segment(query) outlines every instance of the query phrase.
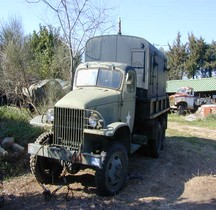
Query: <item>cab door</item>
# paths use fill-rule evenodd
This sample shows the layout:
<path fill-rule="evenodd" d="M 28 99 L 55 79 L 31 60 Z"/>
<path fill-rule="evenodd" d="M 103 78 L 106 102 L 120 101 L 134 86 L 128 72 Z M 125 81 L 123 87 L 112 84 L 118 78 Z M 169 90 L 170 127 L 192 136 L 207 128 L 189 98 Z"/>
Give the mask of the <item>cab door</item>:
<path fill-rule="evenodd" d="M 124 88 L 122 94 L 122 98 L 121 117 L 121 121 L 126 123 L 129 127 L 131 132 L 132 132 L 134 124 L 135 112 L 136 91 L 136 73 L 134 69 L 131 69 L 127 71 L 125 77 Z"/>

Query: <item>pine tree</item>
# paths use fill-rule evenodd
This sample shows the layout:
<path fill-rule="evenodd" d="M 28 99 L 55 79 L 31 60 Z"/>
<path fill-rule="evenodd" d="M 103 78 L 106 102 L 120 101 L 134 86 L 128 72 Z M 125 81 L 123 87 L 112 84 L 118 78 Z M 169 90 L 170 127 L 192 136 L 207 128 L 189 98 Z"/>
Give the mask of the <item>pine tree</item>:
<path fill-rule="evenodd" d="M 168 62 L 168 66 L 170 70 L 168 74 L 169 81 L 170 80 L 175 80 L 173 79 L 179 80 L 177 79 L 182 79 L 185 69 L 185 63 L 187 54 L 186 51 L 186 43 L 185 45 L 181 43 L 181 35 L 179 31 L 177 34 L 176 40 L 174 41 L 172 47 L 170 44 L 169 47 L 169 51 L 167 52 Z"/>

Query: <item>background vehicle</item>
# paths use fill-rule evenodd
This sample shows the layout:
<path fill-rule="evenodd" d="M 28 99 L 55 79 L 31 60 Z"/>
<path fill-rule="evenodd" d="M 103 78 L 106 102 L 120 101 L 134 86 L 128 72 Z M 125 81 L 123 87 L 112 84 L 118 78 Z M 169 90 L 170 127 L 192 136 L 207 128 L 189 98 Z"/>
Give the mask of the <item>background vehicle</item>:
<path fill-rule="evenodd" d="M 170 102 L 170 107 L 171 111 L 178 111 L 179 115 L 185 115 L 187 111 L 195 112 L 200 106 L 204 104 L 208 101 L 207 98 L 203 98 L 196 96 L 195 97 L 194 90 L 192 87 L 186 86 L 187 87 L 183 87 L 179 88 L 175 94 L 170 96 L 169 98 Z"/>
<path fill-rule="evenodd" d="M 37 180 L 41 183 L 51 183 L 60 176 L 63 168 L 66 168 L 69 173 L 73 174 L 79 171 L 80 167 L 84 166 L 92 168 L 96 170 L 95 177 L 96 185 L 98 194 L 104 196 L 113 195 L 119 192 L 126 182 L 128 166 L 128 155 L 145 145 L 149 145 L 149 149 L 153 158 L 159 157 L 160 151 L 164 146 L 165 132 L 167 126 L 167 114 L 169 110 L 169 100 L 166 94 L 166 59 L 163 54 L 143 38 L 119 35 L 109 35 L 91 38 L 86 44 L 85 53 L 85 63 L 80 64 L 76 71 L 73 90 L 66 95 L 56 103 L 53 110 L 49 110 L 46 116 L 39 116 L 32 120 L 32 125 L 47 126 L 52 130 L 39 136 L 35 143 L 29 144 L 28 151 L 31 155 L 31 169 Z"/>

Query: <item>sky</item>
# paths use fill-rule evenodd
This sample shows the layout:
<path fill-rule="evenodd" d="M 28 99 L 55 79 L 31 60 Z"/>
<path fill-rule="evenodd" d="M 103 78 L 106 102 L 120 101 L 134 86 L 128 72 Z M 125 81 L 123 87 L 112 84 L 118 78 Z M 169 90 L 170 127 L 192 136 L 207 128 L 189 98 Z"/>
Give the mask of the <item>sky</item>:
<path fill-rule="evenodd" d="M 216 42 L 216 29 L 215 25 L 216 21 L 216 0 L 108 0 L 111 7 L 114 8 L 112 16 L 116 19 L 116 25 L 118 25 L 119 16 L 121 19 L 122 34 L 142 37 L 146 39 L 157 47 L 167 48 L 168 43 L 172 45 L 176 38 L 178 32 L 180 32 L 182 44 L 188 42 L 188 34 L 192 33 L 198 38 L 202 37 L 207 43 L 211 43 L 213 39 Z M 23 0 L 0 0 L 1 4 L 0 11 L 0 24 L 7 22 L 10 17 L 16 17 L 21 19 L 25 34 L 33 33 L 33 30 L 39 31 L 39 24 L 45 25 L 48 24 L 55 26 L 56 22 L 52 22 L 53 18 L 49 16 L 49 11 L 42 2 L 35 4 L 30 4 Z M 117 31 L 113 32 L 117 34 Z"/>

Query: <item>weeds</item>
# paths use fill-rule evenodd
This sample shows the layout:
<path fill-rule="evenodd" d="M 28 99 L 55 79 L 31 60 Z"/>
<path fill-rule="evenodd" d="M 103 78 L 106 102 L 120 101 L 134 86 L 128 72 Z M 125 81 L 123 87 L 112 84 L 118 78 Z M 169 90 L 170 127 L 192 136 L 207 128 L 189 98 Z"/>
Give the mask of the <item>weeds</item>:
<path fill-rule="evenodd" d="M 176 114 L 169 114 L 168 119 L 168 121 L 181 123 L 182 124 L 195 126 L 202 127 L 215 128 L 216 126 L 216 115 L 211 114 L 208 116 L 204 118 L 197 118 L 196 120 L 192 121 L 188 121 L 185 116 L 180 116 Z"/>
<path fill-rule="evenodd" d="M 43 131 L 41 128 L 34 127 L 29 124 L 29 120 L 30 116 L 29 115 L 25 109 L 20 109 L 13 107 L 0 107 L 0 140 L 2 140 L 6 137 L 13 137 L 16 143 L 17 143 L 25 147 L 30 142 L 34 142 L 35 140 Z"/>

